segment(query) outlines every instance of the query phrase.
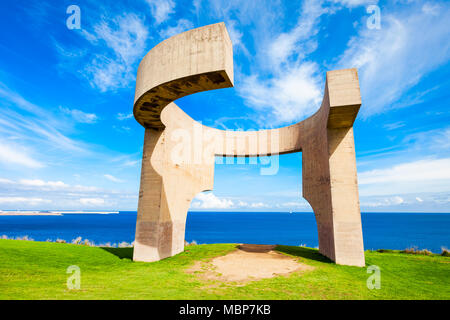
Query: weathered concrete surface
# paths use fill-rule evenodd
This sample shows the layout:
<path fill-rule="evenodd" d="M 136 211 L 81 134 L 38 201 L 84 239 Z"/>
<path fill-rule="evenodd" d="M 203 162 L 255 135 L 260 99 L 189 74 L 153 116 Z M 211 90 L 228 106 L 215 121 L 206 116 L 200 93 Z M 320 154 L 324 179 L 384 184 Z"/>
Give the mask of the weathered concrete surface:
<path fill-rule="evenodd" d="M 232 45 L 224 24 L 220 23 L 188 31 L 164 41 L 152 49 L 140 64 L 137 77 L 134 113 L 136 120 L 146 128 L 145 134 L 134 255 L 135 261 L 156 261 L 183 251 L 186 217 L 190 203 L 197 193 L 213 189 L 215 155 L 234 157 L 272 155 L 302 151 L 303 179 L 303 196 L 311 205 L 315 213 L 318 228 L 320 252 L 339 264 L 361 266 L 365 264 L 364 257 L 353 134 L 352 127 L 361 104 L 358 78 L 356 69 L 337 70 L 328 72 L 322 105 L 316 114 L 301 122 L 283 128 L 253 132 L 225 131 L 204 126 L 193 120 L 172 102 L 177 99 L 193 93 L 233 86 L 233 70 Z"/>

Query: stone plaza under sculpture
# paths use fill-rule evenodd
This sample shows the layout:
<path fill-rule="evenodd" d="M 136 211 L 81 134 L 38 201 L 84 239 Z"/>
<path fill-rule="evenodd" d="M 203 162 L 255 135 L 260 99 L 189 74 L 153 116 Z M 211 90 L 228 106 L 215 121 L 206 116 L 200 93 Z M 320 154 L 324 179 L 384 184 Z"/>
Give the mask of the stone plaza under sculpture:
<path fill-rule="evenodd" d="M 224 23 L 219 23 L 195 29 L 173 36 L 154 47 L 143 59 L 138 68 L 134 106 L 134 117 L 145 129 L 145 133 L 136 232 L 133 260 L 151 262 L 172 256 L 184 250 L 186 216 L 191 202 L 198 193 L 213 189 L 215 156 L 250 157 L 302 152 L 303 196 L 310 204 L 315 214 L 318 230 L 320 252 L 338 264 L 358 266 L 365 265 L 354 146 L 353 125 L 361 104 L 359 84 L 356 68 L 327 72 L 323 101 L 319 110 L 311 117 L 296 124 L 277 129 L 254 131 L 227 131 L 203 126 L 184 113 L 173 101 L 190 94 L 233 86 L 233 53 L 232 44 Z"/>

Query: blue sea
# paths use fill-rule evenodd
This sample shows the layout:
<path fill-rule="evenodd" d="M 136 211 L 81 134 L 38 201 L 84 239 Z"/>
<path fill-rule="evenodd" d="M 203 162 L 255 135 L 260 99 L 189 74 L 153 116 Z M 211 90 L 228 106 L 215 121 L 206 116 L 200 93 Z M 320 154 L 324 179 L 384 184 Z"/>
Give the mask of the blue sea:
<path fill-rule="evenodd" d="M 317 227 L 313 213 L 223 212 L 189 212 L 187 217 L 186 240 L 190 242 L 194 240 L 199 244 L 208 243 L 241 243 L 264 244 L 305 245 L 309 247 L 318 247 Z M 39 241 L 63 239 L 69 242 L 80 236 L 84 239 L 88 239 L 98 244 L 117 244 L 124 241 L 131 243 L 134 239 L 136 216 L 136 212 L 121 212 L 117 214 L 65 214 L 61 216 L 0 216 L 0 236 L 5 235 L 11 238 L 27 236 Z M 372 213 L 362 213 L 363 234 L 365 249 L 404 249 L 410 247 L 416 247 L 420 249 L 427 249 L 437 253 L 441 251 L 442 247 L 450 248 L 450 213 Z"/>

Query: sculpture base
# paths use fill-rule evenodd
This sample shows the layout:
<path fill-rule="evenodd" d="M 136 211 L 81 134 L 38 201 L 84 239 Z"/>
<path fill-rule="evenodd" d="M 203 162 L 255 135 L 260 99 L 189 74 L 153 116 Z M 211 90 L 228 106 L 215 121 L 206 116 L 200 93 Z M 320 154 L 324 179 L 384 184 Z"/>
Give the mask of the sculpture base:
<path fill-rule="evenodd" d="M 170 257 L 184 251 L 185 222 L 156 222 L 138 221 L 136 228 L 136 238 L 134 246 L 133 257 L 133 261 L 151 262 L 158 261 L 165 258 Z"/>

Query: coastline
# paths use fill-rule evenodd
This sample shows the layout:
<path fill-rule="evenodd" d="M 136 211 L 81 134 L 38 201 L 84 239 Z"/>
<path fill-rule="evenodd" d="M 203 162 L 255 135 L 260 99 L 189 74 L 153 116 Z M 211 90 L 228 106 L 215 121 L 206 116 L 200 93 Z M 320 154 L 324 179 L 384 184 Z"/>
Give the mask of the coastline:
<path fill-rule="evenodd" d="M 65 214 L 119 214 L 119 212 L 117 211 L 48 211 L 50 212 L 42 211 L 0 211 L 0 216 L 61 216 Z"/>
<path fill-rule="evenodd" d="M 53 212 L 24 212 L 16 211 L 12 211 L 10 212 L 0 212 L 0 216 L 62 216 L 62 214 L 61 213 Z"/>
<path fill-rule="evenodd" d="M 119 211 L 51 211 L 51 213 L 55 213 L 63 215 L 66 214 L 119 214 Z"/>

